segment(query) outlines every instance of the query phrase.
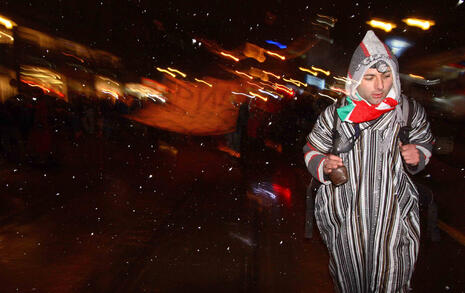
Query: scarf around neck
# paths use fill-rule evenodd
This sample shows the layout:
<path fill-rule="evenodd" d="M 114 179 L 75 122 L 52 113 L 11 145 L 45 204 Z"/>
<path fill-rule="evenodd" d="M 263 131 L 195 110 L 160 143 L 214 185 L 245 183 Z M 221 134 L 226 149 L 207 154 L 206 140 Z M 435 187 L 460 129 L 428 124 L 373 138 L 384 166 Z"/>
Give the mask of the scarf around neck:
<path fill-rule="evenodd" d="M 376 119 L 385 113 L 391 111 L 395 108 L 398 103 L 396 99 L 392 97 L 394 93 L 392 88 L 385 99 L 383 99 L 381 103 L 377 105 L 373 105 L 368 102 L 364 99 L 356 92 L 354 98 L 348 96 L 346 97 L 347 105 L 341 107 L 337 109 L 338 115 L 342 122 L 359 123 L 370 121 Z"/>

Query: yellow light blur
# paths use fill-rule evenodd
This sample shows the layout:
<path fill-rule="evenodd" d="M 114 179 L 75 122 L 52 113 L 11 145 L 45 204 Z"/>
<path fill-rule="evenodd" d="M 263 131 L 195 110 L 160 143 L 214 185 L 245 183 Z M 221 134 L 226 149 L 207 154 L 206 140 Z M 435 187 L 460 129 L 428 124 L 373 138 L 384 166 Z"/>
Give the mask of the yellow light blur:
<path fill-rule="evenodd" d="M 371 20 L 366 23 L 375 28 L 377 28 L 382 29 L 387 32 L 390 32 L 392 29 L 397 27 L 395 24 L 381 21 L 377 20 Z"/>
<path fill-rule="evenodd" d="M 296 85 L 296 86 L 300 86 L 302 85 L 306 87 L 307 87 L 307 84 L 302 82 L 301 81 L 289 78 L 290 79 L 283 78 L 284 81 L 292 83 Z"/>
<path fill-rule="evenodd" d="M 418 79 L 426 79 L 423 77 L 418 75 L 410 74 L 409 75 L 410 77 Z"/>
<path fill-rule="evenodd" d="M 262 72 L 268 75 L 270 75 L 276 78 L 276 79 L 280 79 L 281 77 L 277 75 L 270 72 L 264 71 Z"/>
<path fill-rule="evenodd" d="M 169 71 L 158 67 L 156 69 L 161 72 L 166 73 L 172 76 L 172 77 L 176 77 L 176 75 Z"/>
<path fill-rule="evenodd" d="M 330 75 L 330 71 L 326 71 L 322 69 L 312 66 L 311 68 L 316 71 L 321 72 L 328 76 Z"/>
<path fill-rule="evenodd" d="M 232 59 L 237 62 L 239 61 L 239 58 L 236 57 L 230 54 L 224 52 L 220 52 L 220 54 L 226 57 L 228 57 Z"/>
<path fill-rule="evenodd" d="M 315 72 L 309 69 L 301 67 L 299 67 L 299 70 L 310 73 L 311 74 L 315 76 L 317 76 L 317 72 Z"/>
<path fill-rule="evenodd" d="M 173 72 L 177 73 L 183 77 L 185 78 L 186 76 L 186 74 L 178 70 L 168 67 L 168 71 L 169 70 Z"/>
<path fill-rule="evenodd" d="M 16 25 L 17 24 L 12 21 L 8 19 L 1 16 L 0 17 L 0 24 L 4 25 L 7 29 L 12 29 L 14 25 L 15 27 Z"/>
<path fill-rule="evenodd" d="M 266 102 L 268 98 L 262 96 L 258 94 L 253 92 L 249 92 L 249 94 L 255 97 L 257 97 L 265 101 Z"/>
<path fill-rule="evenodd" d="M 195 78 L 195 81 L 206 84 L 207 86 L 212 87 L 213 85 L 203 80 Z"/>
<path fill-rule="evenodd" d="M 424 30 L 428 30 L 431 26 L 435 25 L 435 22 L 430 20 L 425 20 L 413 18 L 406 18 L 408 19 L 403 19 L 403 22 L 410 26 L 418 27 Z"/>
<path fill-rule="evenodd" d="M 240 75 L 243 75 L 252 80 L 253 78 L 253 77 L 247 74 L 236 70 L 235 72 Z"/>
<path fill-rule="evenodd" d="M 285 57 L 281 55 L 270 51 L 266 51 L 266 53 L 272 56 L 274 56 L 280 58 L 281 60 L 285 60 Z"/>

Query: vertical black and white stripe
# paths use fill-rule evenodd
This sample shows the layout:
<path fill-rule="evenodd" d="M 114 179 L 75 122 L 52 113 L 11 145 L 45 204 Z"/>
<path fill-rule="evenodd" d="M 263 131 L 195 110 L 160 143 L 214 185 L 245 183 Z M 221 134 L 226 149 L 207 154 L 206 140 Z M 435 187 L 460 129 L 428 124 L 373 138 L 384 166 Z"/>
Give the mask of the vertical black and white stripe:
<path fill-rule="evenodd" d="M 359 128 L 364 129 L 351 152 L 340 155 L 349 172 L 349 181 L 344 185 L 337 187 L 324 180 L 317 194 L 315 205 L 315 215 L 319 229 L 330 254 L 330 270 L 339 292 L 407 292 L 418 253 L 420 235 L 418 201 L 418 192 L 406 172 L 419 172 L 430 158 L 433 138 L 423 107 L 414 101 L 412 124 L 410 135 L 410 142 L 418 146 L 423 162 L 414 170 L 405 169 L 401 156 L 397 136 L 400 126 L 399 110 L 386 113 L 370 126 L 371 122 L 361 123 Z M 322 160 L 316 153 L 327 154 L 331 148 L 332 142 L 331 136 L 335 103 L 321 114 L 308 138 L 314 160 Z M 342 122 L 339 131 L 345 138 L 355 134 L 352 124 Z M 312 166 L 312 160 L 307 156 L 307 167 Z M 309 153 L 308 144 L 303 151 Z"/>

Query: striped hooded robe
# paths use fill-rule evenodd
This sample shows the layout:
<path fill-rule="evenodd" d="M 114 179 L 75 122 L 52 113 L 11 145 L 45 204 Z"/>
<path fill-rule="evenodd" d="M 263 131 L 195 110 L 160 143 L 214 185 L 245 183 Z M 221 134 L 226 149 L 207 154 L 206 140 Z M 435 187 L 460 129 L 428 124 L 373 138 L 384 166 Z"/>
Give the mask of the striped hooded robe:
<path fill-rule="evenodd" d="M 362 42 L 355 51 L 350 64 L 346 89 L 349 99 L 355 99 L 356 90 L 361 81 L 366 70 L 381 59 L 390 66 L 393 76 L 393 85 L 388 96 L 395 98 L 398 103 L 394 110 L 385 113 L 376 120 L 359 123 L 361 133 L 351 152 L 339 154 L 348 170 L 349 182 L 336 187 L 323 175 L 323 162 L 332 145 L 332 131 L 336 104 L 332 104 L 321 113 L 307 139 L 308 143 L 304 146 L 305 162 L 311 174 L 322 183 L 317 193 L 315 201 L 315 216 L 320 233 L 329 251 L 330 259 L 330 272 L 338 292 L 407 292 L 418 253 L 420 236 L 419 217 L 418 192 L 407 173 L 415 174 L 423 170 L 431 156 L 433 137 L 423 108 L 413 100 L 413 116 L 409 135 L 410 143 L 415 144 L 420 153 L 420 162 L 414 169 L 404 164 L 400 152 L 397 135 L 401 126 L 405 124 L 402 113 L 402 99 L 400 95 L 400 84 L 397 61 L 386 45 L 379 40 L 372 31 L 368 31 Z M 338 130 L 343 138 L 351 137 L 355 132 L 354 123 L 340 121 Z"/>

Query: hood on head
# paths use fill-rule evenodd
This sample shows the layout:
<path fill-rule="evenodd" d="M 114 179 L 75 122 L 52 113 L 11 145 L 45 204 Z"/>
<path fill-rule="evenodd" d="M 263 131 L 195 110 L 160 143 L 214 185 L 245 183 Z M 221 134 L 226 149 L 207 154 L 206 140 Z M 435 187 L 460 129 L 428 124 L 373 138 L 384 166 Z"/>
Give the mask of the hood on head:
<path fill-rule="evenodd" d="M 355 94 L 357 88 L 361 82 L 364 75 L 368 68 L 380 61 L 386 62 L 391 68 L 393 79 L 393 86 L 391 90 L 394 96 L 390 96 L 398 101 L 399 101 L 401 92 L 400 85 L 398 62 L 396 57 L 386 45 L 378 39 L 378 38 L 371 29 L 366 34 L 362 41 L 356 49 L 353 55 L 349 66 L 348 75 L 349 82 L 346 83 L 346 91 L 350 98 L 358 100 Z"/>

